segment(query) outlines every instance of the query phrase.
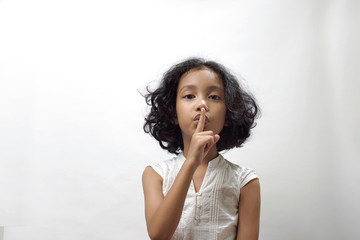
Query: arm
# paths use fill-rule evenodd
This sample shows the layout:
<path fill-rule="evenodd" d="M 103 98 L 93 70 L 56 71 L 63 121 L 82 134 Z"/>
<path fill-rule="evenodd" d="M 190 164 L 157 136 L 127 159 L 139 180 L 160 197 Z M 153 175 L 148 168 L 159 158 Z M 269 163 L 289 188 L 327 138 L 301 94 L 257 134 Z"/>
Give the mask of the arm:
<path fill-rule="evenodd" d="M 162 178 L 150 167 L 146 168 L 143 174 L 143 186 L 145 198 L 145 214 L 148 232 L 151 239 L 170 239 L 174 233 L 180 220 L 186 196 L 195 168 L 186 161 L 178 174 L 173 185 L 166 196 L 164 198 L 162 191 Z"/>
<path fill-rule="evenodd" d="M 150 167 L 146 168 L 143 174 L 143 187 L 145 199 L 145 214 L 148 232 L 151 239 L 170 239 L 173 235 L 177 227 L 180 220 L 185 200 L 193 175 L 195 171 L 209 151 L 212 146 L 214 146 L 220 137 L 218 135 L 214 135 L 212 131 L 203 131 L 205 123 L 205 109 L 201 109 L 201 114 L 197 128 L 192 137 L 188 154 L 186 159 L 168 193 L 164 197 L 162 190 L 162 183 L 163 179 Z"/>
<path fill-rule="evenodd" d="M 260 206 L 260 185 L 258 179 L 254 179 L 245 185 L 241 190 L 239 202 L 239 216 L 238 223 L 237 240 L 258 240 L 259 230 Z"/>

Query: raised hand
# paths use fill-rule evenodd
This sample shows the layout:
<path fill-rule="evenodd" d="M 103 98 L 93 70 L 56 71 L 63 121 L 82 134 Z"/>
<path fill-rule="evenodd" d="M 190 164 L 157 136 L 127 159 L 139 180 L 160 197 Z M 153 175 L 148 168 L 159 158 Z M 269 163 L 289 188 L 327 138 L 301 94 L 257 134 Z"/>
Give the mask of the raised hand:
<path fill-rule="evenodd" d="M 194 164 L 198 166 L 202 163 L 203 160 L 206 156 L 211 148 L 219 141 L 220 137 L 217 133 L 215 135 L 213 131 L 204 131 L 205 124 L 206 122 L 205 109 L 201 108 L 200 118 L 199 119 L 197 127 L 191 139 L 190 145 L 187 157 L 188 160 L 193 161 Z"/>

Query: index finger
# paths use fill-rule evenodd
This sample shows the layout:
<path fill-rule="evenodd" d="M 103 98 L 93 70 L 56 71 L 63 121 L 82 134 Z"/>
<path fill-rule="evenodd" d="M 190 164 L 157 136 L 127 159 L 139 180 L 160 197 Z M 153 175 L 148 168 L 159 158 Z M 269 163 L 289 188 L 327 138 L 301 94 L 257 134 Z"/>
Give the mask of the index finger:
<path fill-rule="evenodd" d="M 199 119 L 197 127 L 195 132 L 202 132 L 204 130 L 205 120 L 205 109 L 203 108 L 201 108 L 200 118 Z"/>

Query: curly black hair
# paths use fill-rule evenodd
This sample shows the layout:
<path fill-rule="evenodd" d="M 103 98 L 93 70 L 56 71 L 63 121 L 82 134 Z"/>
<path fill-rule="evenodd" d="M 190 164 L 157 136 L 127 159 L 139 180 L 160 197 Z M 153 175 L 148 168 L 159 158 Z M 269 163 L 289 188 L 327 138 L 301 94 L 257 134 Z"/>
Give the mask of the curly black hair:
<path fill-rule="evenodd" d="M 226 125 L 219 134 L 220 139 L 216 146 L 218 152 L 236 147 L 240 147 L 250 135 L 250 130 L 257 125 L 255 121 L 259 113 L 259 108 L 253 96 L 248 92 L 241 88 L 235 76 L 226 68 L 222 65 L 214 61 L 210 61 L 200 58 L 190 58 L 171 67 L 163 76 L 160 85 L 156 90 L 152 91 L 147 87 L 147 94 L 144 95 L 146 103 L 151 107 L 150 111 L 145 118 L 145 122 L 143 126 L 144 131 L 154 137 L 159 143 L 161 147 L 171 153 L 179 154 L 184 149 L 181 129 L 174 121 L 176 114 L 176 104 L 177 90 L 180 78 L 186 73 L 193 69 L 209 69 L 216 73 L 223 82 L 225 90 L 226 105 L 227 109 L 226 116 Z"/>

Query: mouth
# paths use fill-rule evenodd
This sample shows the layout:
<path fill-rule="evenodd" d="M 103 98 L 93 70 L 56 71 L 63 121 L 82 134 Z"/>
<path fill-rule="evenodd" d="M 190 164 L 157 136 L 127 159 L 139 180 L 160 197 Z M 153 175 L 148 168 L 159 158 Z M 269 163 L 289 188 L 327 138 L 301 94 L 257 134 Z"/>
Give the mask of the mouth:
<path fill-rule="evenodd" d="M 199 114 L 195 116 L 193 120 L 195 123 L 195 124 L 199 124 L 198 123 L 200 119 L 200 114 Z M 208 124 L 209 122 L 209 120 L 207 116 L 205 116 L 205 124 Z"/>

